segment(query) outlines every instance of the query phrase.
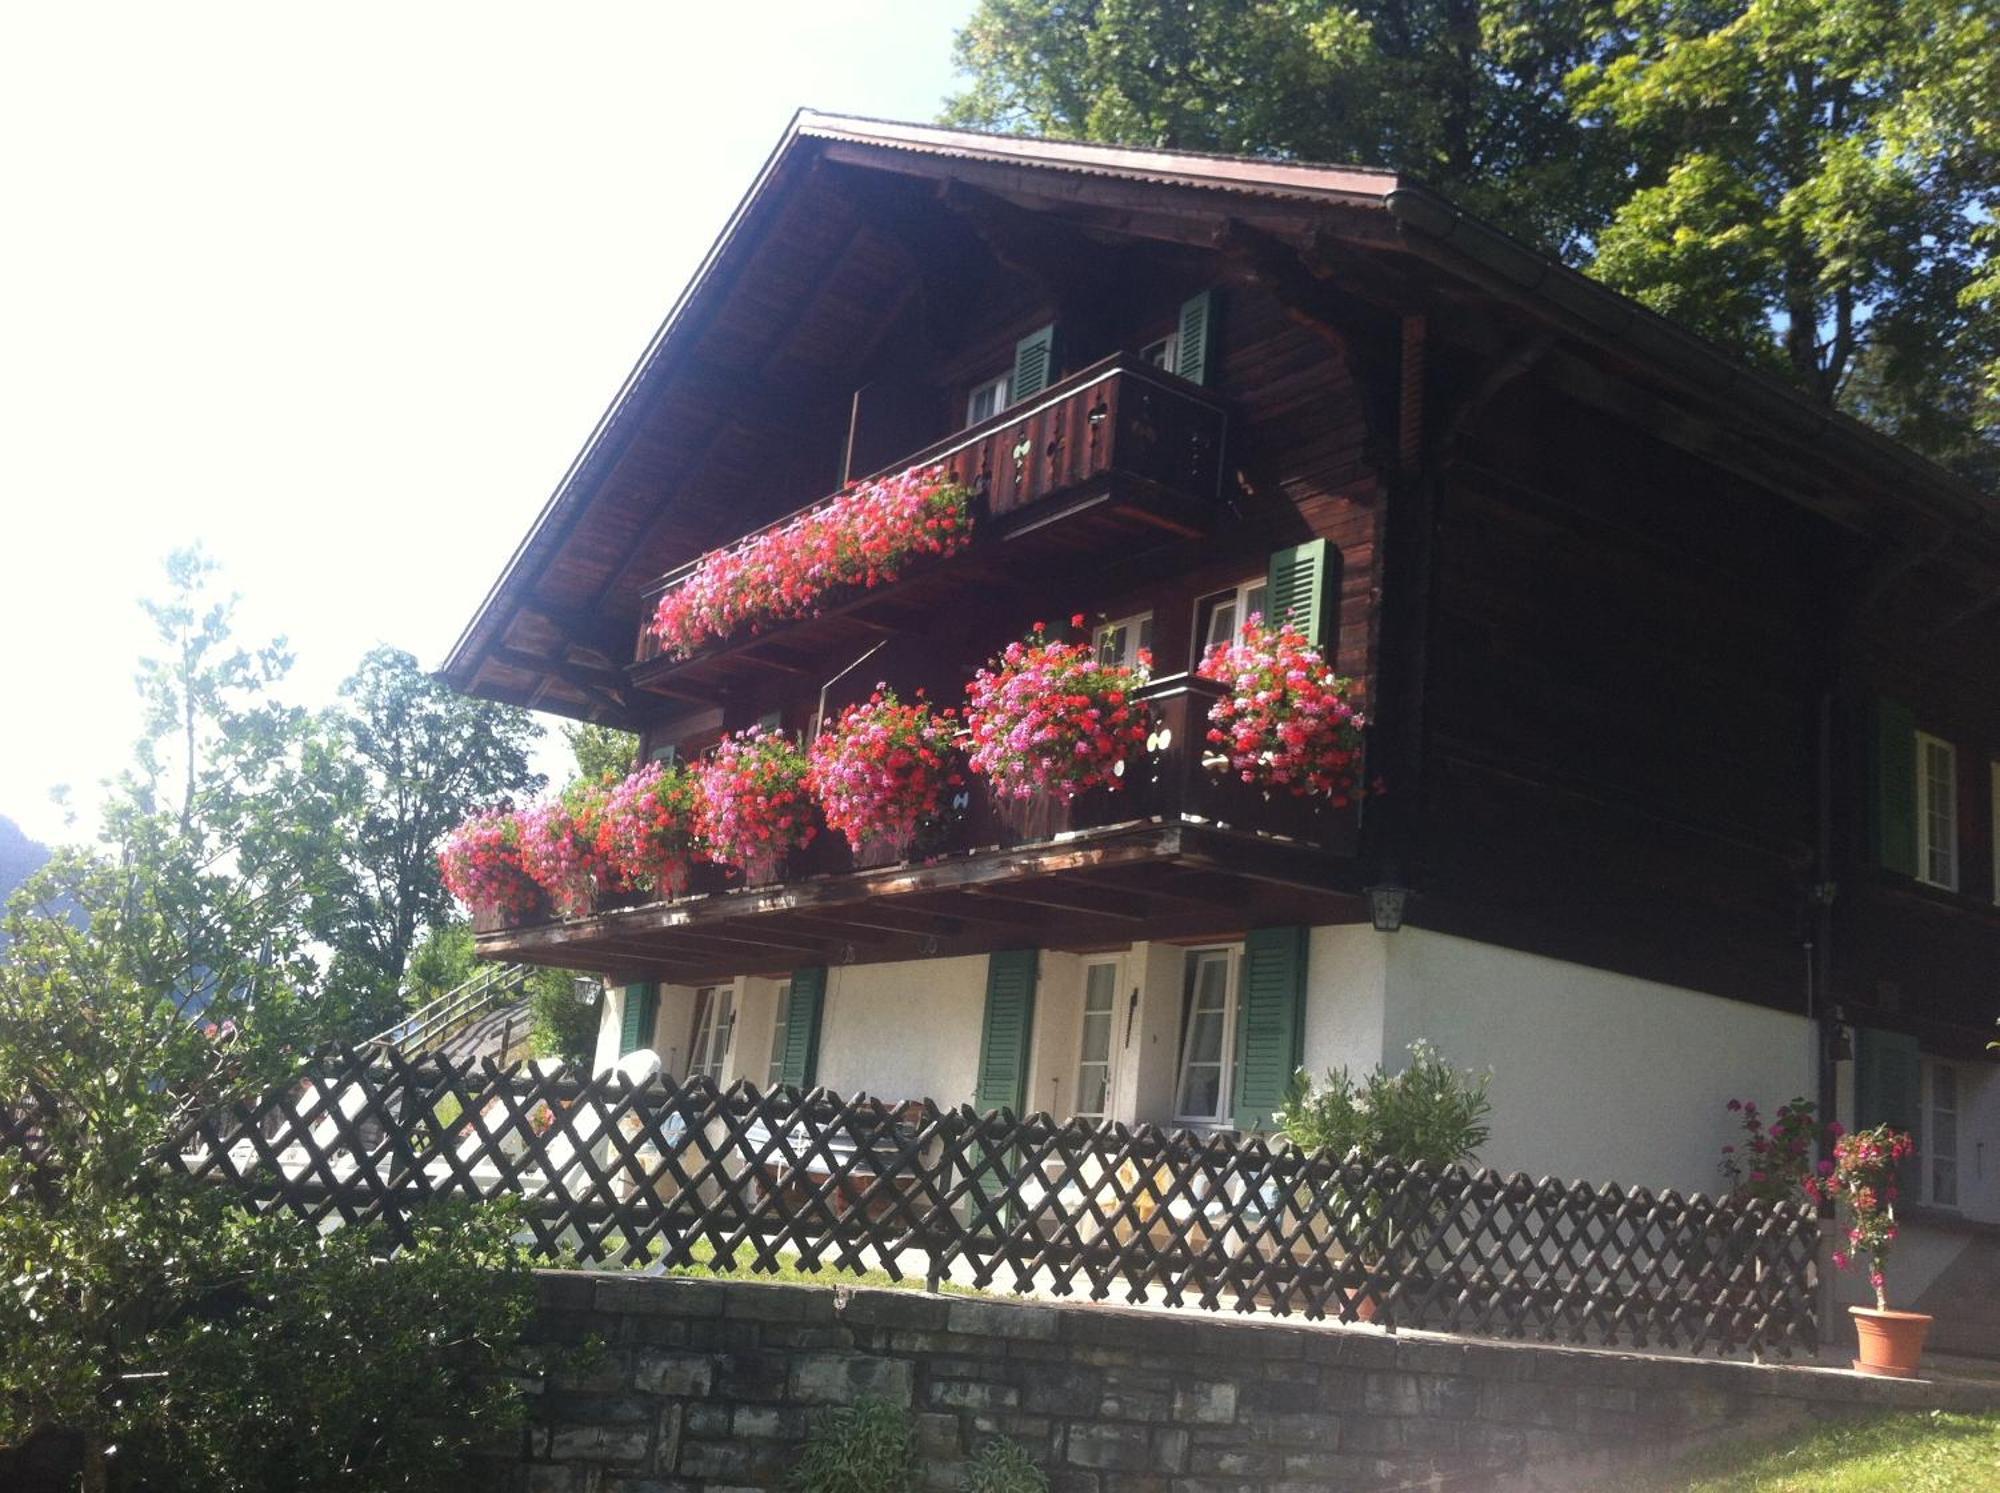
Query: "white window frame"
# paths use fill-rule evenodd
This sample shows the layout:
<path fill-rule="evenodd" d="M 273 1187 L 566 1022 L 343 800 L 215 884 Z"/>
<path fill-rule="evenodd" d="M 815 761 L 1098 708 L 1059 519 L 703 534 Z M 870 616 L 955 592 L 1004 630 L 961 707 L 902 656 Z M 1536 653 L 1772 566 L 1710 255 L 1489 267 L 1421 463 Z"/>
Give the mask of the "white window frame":
<path fill-rule="evenodd" d="M 1923 732 L 1916 732 L 1918 881 L 1944 890 L 1957 891 L 1959 883 L 1959 858 L 1957 824 L 1957 753 L 1954 744 Z M 1942 752 L 1946 768 L 1942 813 L 1935 816 L 1942 820 L 1943 842 L 1933 839 L 1933 821 L 1939 795 L 1931 773 L 1932 751 Z"/>
<path fill-rule="evenodd" d="M 1914 1159 L 1918 1178 L 1918 1200 L 1926 1205 L 1955 1210 L 1961 1206 L 1963 1175 L 1961 1163 L 1965 1087 L 1964 1078 L 1957 1065 L 1938 1059 L 1921 1057 L 1919 1065 L 1920 1083 L 1918 1133 Z M 1937 1188 L 1934 1163 L 1942 1160 L 1949 1167 L 1950 1185 L 1948 1189 Z M 1940 1156 L 1938 1142 L 1942 1119 L 1948 1119 L 1951 1142 L 1948 1152 Z M 1949 1089 L 1948 1103 L 1940 1104 L 1940 1088 Z"/>
<path fill-rule="evenodd" d="M 1181 1028 L 1178 1039 L 1173 1100 L 1173 1124 L 1199 1128 L 1229 1128 L 1233 1114 L 1237 1025 L 1243 948 L 1241 944 L 1188 948 L 1183 982 Z M 1201 962 L 1220 956 L 1225 962 L 1226 978 L 1224 992 L 1216 1113 L 1198 1114 L 1185 1112 L 1181 1106 L 1189 1069 L 1189 1042 L 1193 1029 L 1195 987 Z"/>
<path fill-rule="evenodd" d="M 997 415 L 1009 407 L 1009 385 L 1012 373 L 1004 371 L 971 387 L 967 394 L 965 426 L 969 428 Z M 993 398 L 992 408 L 983 413 L 976 413 L 982 395 L 990 394 Z"/>
<path fill-rule="evenodd" d="M 696 991 L 693 1031 L 687 1077 L 708 1076 L 720 1085 L 725 1073 L 734 1027 L 734 984 L 699 987 Z"/>
<path fill-rule="evenodd" d="M 766 1088 L 782 1083 L 789 1024 L 789 1008 L 793 981 L 787 979 L 777 983 L 771 1030 L 770 1048 L 767 1063 Z"/>
<path fill-rule="evenodd" d="M 1121 664 L 1127 667 L 1137 667 L 1140 652 L 1150 652 L 1152 640 L 1154 613 L 1149 610 L 1102 622 L 1092 631 L 1092 653 L 1100 664 Z M 1117 658 L 1105 658 L 1105 647 L 1118 629 L 1125 629 L 1125 636 Z"/>
<path fill-rule="evenodd" d="M 1140 348 L 1139 356 L 1143 362 L 1169 373 L 1177 373 L 1180 342 L 1180 334 L 1177 326 L 1161 338 L 1153 340 Z"/>
<path fill-rule="evenodd" d="M 1243 629 L 1251 610 L 1251 598 L 1257 591 L 1264 591 L 1268 602 L 1268 575 L 1260 574 L 1243 581 L 1231 590 L 1212 592 L 1195 601 L 1192 632 L 1195 639 L 1197 661 L 1206 654 L 1209 647 L 1218 640 L 1233 645 L 1241 640 Z M 1228 639 L 1224 640 L 1211 637 L 1216 610 L 1226 604 L 1233 609 Z"/>
<path fill-rule="evenodd" d="M 1073 1066 L 1075 1103 L 1079 1106 L 1085 1090 L 1084 1068 L 1098 1066 L 1097 1061 L 1085 1059 L 1085 1040 L 1091 1017 L 1089 1006 L 1092 972 L 1101 969 L 1110 969 L 1110 1003 L 1106 1009 L 1105 1050 L 1101 1065 L 1104 1069 L 1104 1108 L 1087 1112 L 1079 1107 L 1074 1110 L 1075 1117 L 1102 1120 L 1109 1118 L 1114 1107 L 1115 1087 L 1118 1069 L 1118 995 L 1123 986 L 1123 961 L 1120 956 L 1085 959 L 1083 964 L 1076 1035 L 1076 1059 Z"/>

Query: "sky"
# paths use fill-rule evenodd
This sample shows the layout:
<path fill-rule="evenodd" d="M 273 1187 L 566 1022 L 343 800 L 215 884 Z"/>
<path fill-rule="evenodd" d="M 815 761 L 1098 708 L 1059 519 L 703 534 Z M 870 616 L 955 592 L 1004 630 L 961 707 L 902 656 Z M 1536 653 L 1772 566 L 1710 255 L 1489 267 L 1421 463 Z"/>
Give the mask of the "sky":
<path fill-rule="evenodd" d="M 368 647 L 391 642 L 437 667 L 797 107 L 929 120 L 955 85 L 949 46 L 971 0 L 772 0 L 716 6 L 669 3 L 250 3 L 61 3 L 0 5 L 0 495 L 0 636 L 8 640 L 0 719 L 0 811 L 44 841 L 88 836 L 97 784 L 122 768 L 139 725 L 132 671 L 149 638 L 136 598 L 160 592 L 164 556 L 199 541 L 240 596 L 240 637 L 286 636 L 297 658 L 286 696 L 324 704 Z M 82 812 L 69 824 L 48 793 L 69 784 Z M 552 732 L 544 770 L 565 762 Z"/>

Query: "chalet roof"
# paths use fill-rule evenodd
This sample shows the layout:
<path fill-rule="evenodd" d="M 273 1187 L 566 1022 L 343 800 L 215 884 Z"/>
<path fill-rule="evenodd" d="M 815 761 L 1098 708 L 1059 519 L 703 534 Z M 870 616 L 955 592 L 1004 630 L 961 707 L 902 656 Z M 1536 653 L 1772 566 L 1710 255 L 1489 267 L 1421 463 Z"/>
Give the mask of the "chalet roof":
<path fill-rule="evenodd" d="M 660 513 L 685 512 L 693 552 L 704 548 L 700 500 L 716 515 L 731 512 L 726 480 L 714 494 L 690 495 L 720 451 L 729 456 L 732 400 L 808 372 L 862 335 L 855 312 L 827 304 L 836 286 L 885 299 L 910 269 L 871 238 L 865 214 L 846 212 L 823 170 L 928 176 L 936 189 L 960 182 L 997 200 L 1088 221 L 1093 230 L 1208 244 L 1238 225 L 1297 246 L 1340 245 L 1396 261 L 1505 305 L 1646 388 L 1639 405 L 1675 422 L 1713 424 L 1732 451 L 1755 447 L 1814 470 L 1815 507 L 1852 526 L 1912 548 L 1906 524 L 1878 521 L 1885 502 L 1918 519 L 1926 549 L 1961 540 L 2000 559 L 2000 501 L 1852 418 L 1825 410 L 1797 390 L 1463 212 L 1436 192 L 1396 172 L 1357 167 L 1037 139 L 803 111 L 796 116 L 448 657 L 441 674 L 459 689 L 582 716 L 618 717 L 603 690 L 629 655 L 645 561 L 658 558 Z M 739 431 L 744 464 L 766 458 L 770 441 Z M 771 288 L 783 282 L 817 287 L 811 299 L 787 301 Z M 710 544 L 731 536 L 711 523 Z"/>

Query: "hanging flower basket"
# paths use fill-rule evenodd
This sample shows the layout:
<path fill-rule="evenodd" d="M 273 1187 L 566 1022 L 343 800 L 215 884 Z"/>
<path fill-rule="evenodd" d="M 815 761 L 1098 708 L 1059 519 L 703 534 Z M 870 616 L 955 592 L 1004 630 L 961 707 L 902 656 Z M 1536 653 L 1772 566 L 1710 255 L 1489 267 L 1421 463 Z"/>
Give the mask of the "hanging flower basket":
<path fill-rule="evenodd" d="M 812 742 L 808 780 L 830 828 L 842 834 L 861 861 L 885 861 L 906 855 L 922 826 L 940 814 L 946 789 L 963 781 L 954 768 L 958 727 L 954 711 L 937 712 L 920 696 L 913 704 L 903 704 L 892 690 L 880 684 L 867 702 L 849 707 Z"/>
<path fill-rule="evenodd" d="M 927 466 L 851 489 L 784 524 L 703 558 L 688 577 L 661 596 L 651 626 L 665 653 L 683 657 L 746 626 L 755 629 L 816 614 L 832 594 L 852 588 L 870 589 L 895 581 L 912 560 L 952 555 L 970 541 L 972 525 L 972 493 L 938 468 Z"/>
<path fill-rule="evenodd" d="M 1146 683 L 1150 660 L 1142 651 L 1139 669 L 1099 663 L 1088 643 L 1051 641 L 1040 622 L 1025 640 L 1010 644 L 1002 655 L 976 674 L 968 688 L 966 719 L 971 732 L 970 767 L 990 780 L 997 798 L 1023 801 L 1045 798 L 1064 805 L 1089 788 L 1120 789 L 1124 764 L 1145 740 L 1149 714 L 1133 697 Z M 1082 627 L 1081 616 L 1071 618 L 1072 628 Z"/>
<path fill-rule="evenodd" d="M 590 915 L 600 894 L 614 894 L 626 889 L 625 881 L 599 839 L 600 825 L 610 790 L 606 785 L 578 783 L 520 813 L 522 863 L 528 874 L 546 891 L 555 908 L 568 918 Z"/>
<path fill-rule="evenodd" d="M 471 912 L 476 922 L 489 922 L 499 926 L 519 926 L 534 920 L 546 907 L 545 897 L 522 863 L 520 816 L 510 810 L 498 810 L 468 819 L 447 835 L 439 857 L 443 882 L 448 891 Z"/>
<path fill-rule="evenodd" d="M 713 860 L 743 869 L 747 883 L 762 884 L 778 878 L 791 851 L 805 848 L 816 838 L 818 814 L 809 793 L 807 757 L 788 737 L 758 726 L 724 739 L 697 770 L 699 790 L 697 829 Z"/>
<path fill-rule="evenodd" d="M 1355 683 L 1335 673 L 1301 631 L 1287 621 L 1271 626 L 1254 615 L 1246 621 L 1239 643 L 1213 645 L 1197 667 L 1197 676 L 1221 685 L 1226 692 L 1210 709 L 1207 740 L 1220 759 L 1216 770 L 1233 773 L 1245 783 L 1298 797 L 1322 795 L 1341 808 L 1361 798 L 1365 718 L 1357 706 Z"/>
<path fill-rule="evenodd" d="M 701 858 L 697 819 L 700 795 L 694 772 L 683 766 L 650 763 L 608 789 L 598 828 L 599 849 L 606 855 L 625 884 L 651 890 L 664 899 L 685 894 L 693 867 Z"/>

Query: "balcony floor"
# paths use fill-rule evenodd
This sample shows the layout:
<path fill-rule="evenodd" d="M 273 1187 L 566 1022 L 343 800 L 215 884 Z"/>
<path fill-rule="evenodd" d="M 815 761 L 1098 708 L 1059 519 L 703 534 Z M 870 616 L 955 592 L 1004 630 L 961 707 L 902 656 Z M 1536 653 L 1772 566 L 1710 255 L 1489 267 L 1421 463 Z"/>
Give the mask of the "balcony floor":
<path fill-rule="evenodd" d="M 614 978 L 694 983 L 746 973 L 777 973 L 799 965 L 889 961 L 1026 946 L 1085 951 L 1152 939 L 1193 940 L 1234 936 L 1255 925 L 1357 923 L 1368 916 L 1354 859 L 1306 844 L 1189 821 L 1136 820 L 1068 833 L 1040 843 L 980 849 L 927 863 L 909 863 L 719 892 L 601 913 L 588 919 L 480 933 L 477 942 L 482 957 L 594 971 Z"/>

